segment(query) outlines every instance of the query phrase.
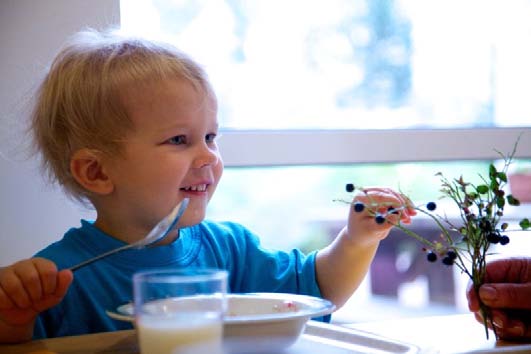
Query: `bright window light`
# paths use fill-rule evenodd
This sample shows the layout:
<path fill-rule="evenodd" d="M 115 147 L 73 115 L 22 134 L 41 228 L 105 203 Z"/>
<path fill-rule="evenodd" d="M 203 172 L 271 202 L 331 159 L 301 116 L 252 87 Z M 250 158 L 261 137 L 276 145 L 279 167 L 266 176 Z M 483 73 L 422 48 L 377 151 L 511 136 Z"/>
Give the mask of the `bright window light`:
<path fill-rule="evenodd" d="M 220 99 L 220 117 L 223 128 L 244 129 L 362 129 L 489 127 L 530 126 L 531 106 L 528 94 L 531 89 L 531 43 L 528 39 L 531 34 L 531 2 L 520 0 L 509 3 L 500 0 L 448 1 L 406 1 L 328 0 L 324 1 L 284 0 L 222 1 L 215 0 L 184 1 L 126 0 L 121 3 L 121 23 L 124 31 L 161 38 L 170 41 L 203 64 L 210 76 Z"/>

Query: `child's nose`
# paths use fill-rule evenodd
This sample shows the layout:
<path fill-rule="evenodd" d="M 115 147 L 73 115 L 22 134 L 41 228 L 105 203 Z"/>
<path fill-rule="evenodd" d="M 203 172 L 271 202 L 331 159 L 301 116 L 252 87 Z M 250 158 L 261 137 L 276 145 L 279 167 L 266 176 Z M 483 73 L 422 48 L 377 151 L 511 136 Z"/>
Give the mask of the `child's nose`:
<path fill-rule="evenodd" d="M 202 145 L 198 148 L 198 152 L 194 162 L 194 168 L 201 168 L 206 166 L 213 165 L 217 163 L 219 159 L 219 151 L 215 148 L 210 147 L 207 145 Z"/>

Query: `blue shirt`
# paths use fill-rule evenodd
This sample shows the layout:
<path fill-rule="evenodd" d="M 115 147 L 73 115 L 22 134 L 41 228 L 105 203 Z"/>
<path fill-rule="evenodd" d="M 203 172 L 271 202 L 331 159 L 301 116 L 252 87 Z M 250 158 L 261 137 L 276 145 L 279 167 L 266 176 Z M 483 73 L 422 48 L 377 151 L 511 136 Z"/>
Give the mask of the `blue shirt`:
<path fill-rule="evenodd" d="M 34 330 L 34 338 L 56 337 L 128 329 L 132 328 L 131 323 L 114 320 L 107 316 L 104 310 L 115 310 L 117 306 L 132 301 L 132 276 L 136 271 L 159 268 L 202 267 L 225 269 L 229 272 L 228 291 L 233 293 L 254 292 L 275 292 L 294 293 L 321 297 L 315 276 L 315 252 L 305 255 L 296 249 L 289 252 L 267 250 L 261 246 L 257 237 L 244 227 L 235 223 L 205 221 L 197 225 L 180 230 L 180 237 L 174 242 L 168 245 L 142 249 L 132 249 L 121 252 L 77 270 L 74 274 L 74 280 L 62 302 L 39 315 Z M 70 229 L 61 240 L 50 245 L 35 255 L 54 261 L 59 269 L 68 268 L 80 262 L 115 248 L 123 246 L 123 242 L 104 233 L 89 222 L 82 219 L 80 228 Z"/>

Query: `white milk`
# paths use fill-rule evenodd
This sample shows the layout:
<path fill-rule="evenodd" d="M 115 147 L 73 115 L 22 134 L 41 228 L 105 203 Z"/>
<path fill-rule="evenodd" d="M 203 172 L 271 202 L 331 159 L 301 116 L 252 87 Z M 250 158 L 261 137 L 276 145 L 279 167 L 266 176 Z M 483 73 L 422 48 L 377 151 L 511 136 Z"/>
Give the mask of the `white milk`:
<path fill-rule="evenodd" d="M 220 354 L 223 352 L 222 347 L 222 322 L 220 319 L 204 318 L 195 318 L 191 316 L 183 316 L 166 318 L 159 316 L 150 316 L 144 315 L 137 319 L 137 328 L 141 354 L 200 354 L 204 353 L 213 354 Z"/>

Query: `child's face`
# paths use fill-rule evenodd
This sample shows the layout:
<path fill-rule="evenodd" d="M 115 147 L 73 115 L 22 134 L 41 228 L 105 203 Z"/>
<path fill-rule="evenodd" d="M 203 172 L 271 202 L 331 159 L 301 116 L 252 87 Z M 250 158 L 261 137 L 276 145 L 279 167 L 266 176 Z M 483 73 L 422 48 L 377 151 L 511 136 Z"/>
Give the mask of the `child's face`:
<path fill-rule="evenodd" d="M 136 90 L 130 90 L 128 95 L 124 98 L 128 113 L 134 125 L 134 130 L 125 135 L 122 154 L 108 161 L 107 172 L 114 185 L 114 189 L 111 195 L 114 205 L 112 212 L 119 217 L 114 223 L 135 223 L 138 231 L 148 231 L 180 201 L 184 198 L 189 198 L 191 202 L 178 225 L 185 226 L 197 224 L 204 218 L 207 204 L 213 194 L 222 174 L 223 166 L 215 139 L 218 132 L 217 111 L 217 104 L 215 99 L 195 90 L 192 85 L 182 80 L 169 80 L 162 83 L 148 85 Z M 106 218 L 116 217 L 110 215 Z"/>

